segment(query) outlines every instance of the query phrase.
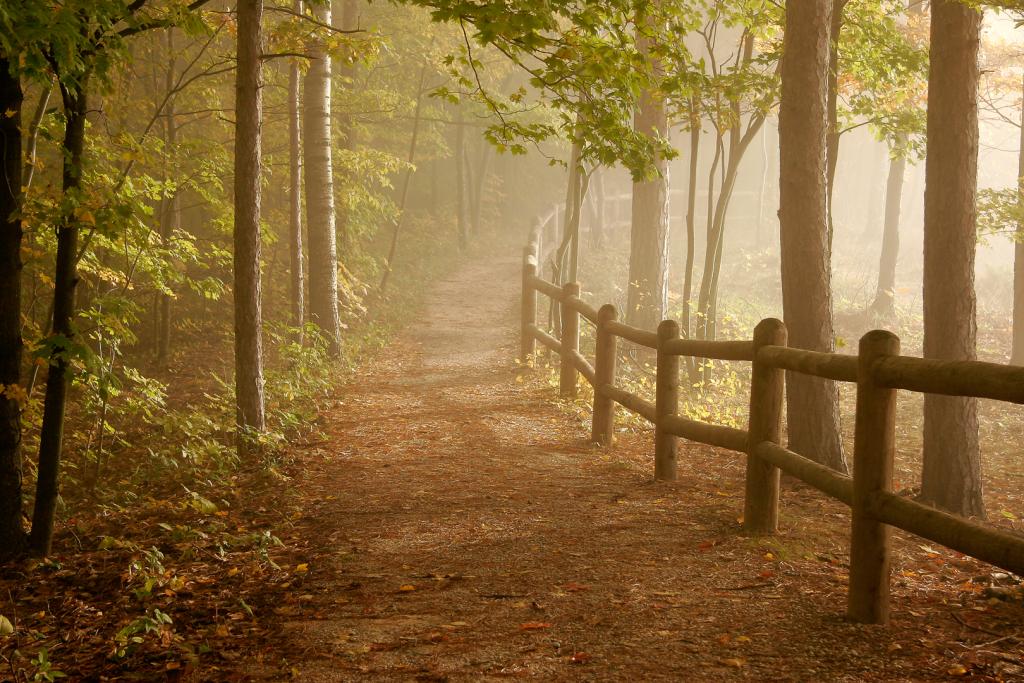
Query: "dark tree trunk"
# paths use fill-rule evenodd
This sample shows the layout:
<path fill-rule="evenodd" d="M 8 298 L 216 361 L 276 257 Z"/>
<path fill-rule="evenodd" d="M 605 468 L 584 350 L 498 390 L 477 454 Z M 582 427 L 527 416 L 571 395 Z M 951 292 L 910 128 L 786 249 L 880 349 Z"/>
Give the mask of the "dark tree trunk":
<path fill-rule="evenodd" d="M 781 72 L 782 82 L 779 129 L 780 135 L 780 200 L 781 270 L 784 316 L 791 346 L 818 351 L 832 351 L 834 347 L 830 261 L 826 211 L 826 164 L 827 94 L 830 12 L 830 0 L 791 0 L 786 6 L 787 11 Z M 846 471 L 839 426 L 838 388 L 834 382 L 788 372 L 787 379 L 787 419 L 790 449 L 840 471 Z"/>
<path fill-rule="evenodd" d="M 78 248 L 79 226 L 72 200 L 61 217 L 57 232 L 57 247 L 55 268 L 52 331 L 53 346 L 50 354 L 40 435 L 37 483 L 30 542 L 32 552 L 40 557 L 50 554 L 56 509 L 59 493 L 59 473 L 68 384 L 69 355 L 73 352 L 74 337 L 73 322 L 75 307 L 75 290 L 77 283 L 76 261 Z M 81 192 L 87 104 L 86 81 L 83 77 L 75 93 L 60 83 L 65 116 L 65 132 L 63 146 L 62 194 L 67 198 L 78 198 Z"/>
<path fill-rule="evenodd" d="M 633 183 L 629 270 L 627 296 L 626 323 L 643 329 L 654 330 L 664 317 L 667 294 L 668 246 L 669 228 L 668 163 L 659 156 L 654 162 L 656 176 L 649 180 Z M 634 129 L 649 138 L 668 137 L 668 122 L 665 102 L 654 92 L 646 90 L 640 94 L 634 118 Z M 652 39 L 642 33 L 637 38 L 639 52 L 652 62 L 656 73 L 660 71 L 658 59 L 652 55 Z M 648 17 L 640 21 L 651 22 L 652 18 Z"/>
<path fill-rule="evenodd" d="M 976 357 L 976 302 L 974 286 L 974 266 L 976 242 L 976 195 L 978 140 L 977 93 L 979 75 L 978 62 L 981 14 L 954 0 L 933 0 L 930 36 L 930 68 L 928 90 L 923 289 L 925 357 L 950 360 L 970 360 Z M 926 395 L 924 406 L 924 446 L 921 500 L 950 511 L 969 516 L 984 516 L 978 436 L 977 401 L 971 398 Z"/>
<path fill-rule="evenodd" d="M 234 261 L 235 375 L 238 436 L 237 445 L 241 458 L 255 453 L 257 437 L 265 430 L 260 261 L 261 170 L 262 70 L 262 46 L 260 25 L 263 7 L 262 0 L 239 0 L 237 7 L 238 33 L 236 88 L 235 185 Z"/>
<path fill-rule="evenodd" d="M 0 112 L 13 112 L 13 116 L 0 116 L 0 153 L 2 157 L 3 178 L 0 184 L 0 293 L 0 366 L 0 564 L 16 555 L 24 549 L 25 535 L 22 525 L 22 483 L 20 406 L 19 395 L 23 390 L 20 381 L 23 342 L 21 334 L 21 251 L 22 233 L 20 211 L 22 196 L 22 155 L 21 114 L 23 95 L 19 78 L 11 73 L 11 64 L 7 58 L 0 56 Z"/>
<path fill-rule="evenodd" d="M 288 95 L 289 149 L 289 268 L 290 272 L 289 305 L 292 326 L 300 328 L 298 341 L 302 341 L 301 327 L 304 321 L 305 309 L 305 283 L 303 263 L 302 216 L 302 168 L 300 92 L 301 88 L 300 66 L 297 62 L 291 64 L 289 70 Z M 302 14 L 302 0 L 295 0 L 293 6 L 295 13 Z"/>
<path fill-rule="evenodd" d="M 1013 313 L 1012 324 L 1013 334 L 1012 338 L 1011 363 L 1017 365 L 1024 365 L 1024 220 L 1018 223 L 1014 248 Z M 1020 204 L 1020 210 L 1024 212 L 1024 99 L 1022 99 L 1018 161 L 1018 200 Z"/>
<path fill-rule="evenodd" d="M 338 272 L 331 137 L 331 60 L 321 44 L 310 49 L 310 65 L 305 77 L 303 134 L 309 276 L 309 311 L 312 322 L 316 324 L 328 342 L 330 356 L 337 357 L 340 353 L 340 320 L 338 300 Z M 313 13 L 321 23 L 331 24 L 331 8 L 329 3 L 313 6 Z"/>

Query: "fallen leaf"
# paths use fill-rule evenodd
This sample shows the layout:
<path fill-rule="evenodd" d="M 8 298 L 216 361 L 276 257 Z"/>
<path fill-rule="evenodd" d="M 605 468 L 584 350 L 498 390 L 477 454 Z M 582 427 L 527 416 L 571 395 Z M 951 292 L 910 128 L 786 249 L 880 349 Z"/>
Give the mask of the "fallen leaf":
<path fill-rule="evenodd" d="M 956 664 L 948 669 L 947 672 L 949 675 L 956 676 L 962 676 L 966 674 L 968 670 L 964 666 L 960 664 Z"/>
<path fill-rule="evenodd" d="M 722 664 L 730 667 L 739 668 L 743 667 L 746 664 L 745 660 L 737 658 L 722 659 Z"/>
<path fill-rule="evenodd" d="M 526 622 L 521 624 L 520 628 L 523 630 L 538 630 L 550 628 L 552 624 L 548 622 Z"/>
<path fill-rule="evenodd" d="M 308 563 L 302 563 L 295 566 L 295 573 L 305 573 L 309 571 L 309 567 Z"/>
<path fill-rule="evenodd" d="M 13 635 L 14 631 L 14 627 L 10 620 L 6 617 L 0 614 L 0 637 Z"/>
<path fill-rule="evenodd" d="M 416 586 L 412 584 L 405 584 L 399 587 L 399 592 L 410 592 L 416 590 Z"/>
<path fill-rule="evenodd" d="M 572 655 L 571 659 L 572 663 L 581 664 L 585 663 L 590 660 L 590 655 L 585 652 L 576 652 Z"/>

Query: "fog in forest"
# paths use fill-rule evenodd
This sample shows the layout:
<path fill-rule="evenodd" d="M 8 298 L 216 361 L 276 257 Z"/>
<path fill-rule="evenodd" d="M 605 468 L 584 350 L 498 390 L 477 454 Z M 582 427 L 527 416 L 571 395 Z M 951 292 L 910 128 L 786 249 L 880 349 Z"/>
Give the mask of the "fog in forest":
<path fill-rule="evenodd" d="M 902 0 L 0 0 L 0 682 L 124 680 L 211 681 L 689 680 L 1024 680 L 1024 167 L 1024 14 L 1018 1 Z"/>

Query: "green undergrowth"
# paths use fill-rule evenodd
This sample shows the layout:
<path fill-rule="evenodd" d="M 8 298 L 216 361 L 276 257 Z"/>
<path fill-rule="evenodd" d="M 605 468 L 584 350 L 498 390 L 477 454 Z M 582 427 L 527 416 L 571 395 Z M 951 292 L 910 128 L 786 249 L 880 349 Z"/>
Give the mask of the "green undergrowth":
<path fill-rule="evenodd" d="M 193 666 L 228 646 L 231 622 L 257 622 L 254 612 L 266 577 L 301 573 L 301 561 L 291 569 L 281 561 L 304 542 L 289 535 L 301 508 L 294 490 L 301 465 L 293 446 L 323 441 L 321 416 L 343 385 L 416 315 L 432 282 L 446 275 L 466 259 L 486 254 L 494 245 L 478 244 L 461 254 L 438 221 L 423 219 L 407 224 L 387 295 L 370 296 L 379 276 L 379 260 L 367 255 L 365 267 L 349 273 L 347 285 L 360 299 L 347 302 L 341 358 L 332 361 L 313 325 L 301 331 L 271 319 L 264 325 L 266 432 L 259 437 L 259 454 L 240 460 L 234 445 L 234 386 L 230 380 L 232 346 L 226 323 L 203 327 L 194 321 L 180 320 L 175 339 L 178 351 L 169 370 L 147 372 L 130 364 L 131 354 L 104 374 L 79 367 L 69 415 L 54 550 L 50 560 L 19 563 L 0 569 L 0 616 L 13 623 L 13 635 L 0 637 L 0 655 L 27 680 L 94 675 L 98 669 L 123 673 L 165 658 L 168 669 Z M 84 610 L 106 615 L 90 624 L 99 669 L 76 668 L 68 646 L 59 639 L 68 622 L 83 618 Z M 240 581 L 237 596 L 208 595 L 210 617 L 194 616 L 179 594 L 197 594 L 227 578 Z M 76 582 L 104 582 L 105 588 L 52 612 L 44 606 L 62 596 L 69 576 Z M 39 423 L 39 398 L 26 405 L 26 455 L 35 453 Z M 26 457 L 26 492 L 34 489 L 34 459 Z"/>

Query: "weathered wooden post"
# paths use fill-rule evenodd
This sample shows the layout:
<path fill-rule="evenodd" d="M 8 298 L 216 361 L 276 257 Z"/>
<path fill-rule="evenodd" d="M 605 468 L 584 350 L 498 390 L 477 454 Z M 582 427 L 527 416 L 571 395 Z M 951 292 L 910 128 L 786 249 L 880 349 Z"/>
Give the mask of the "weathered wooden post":
<path fill-rule="evenodd" d="M 859 348 L 854 457 L 852 520 L 848 617 L 855 622 L 878 624 L 887 623 L 889 615 L 889 593 L 891 538 L 891 528 L 875 519 L 868 513 L 871 500 L 878 492 L 891 491 L 895 440 L 896 390 L 878 386 L 873 379 L 872 368 L 880 358 L 899 354 L 900 343 L 898 337 L 888 331 L 874 330 L 861 337 Z"/>
<path fill-rule="evenodd" d="M 561 319 L 560 395 L 564 398 L 575 398 L 577 394 L 577 371 L 572 353 L 578 352 L 579 342 L 579 313 L 567 304 L 571 297 L 578 297 L 580 293 L 580 284 L 573 282 L 563 284 L 563 300 L 560 307 Z"/>
<path fill-rule="evenodd" d="M 613 304 L 604 304 L 599 311 L 596 333 L 595 374 L 592 426 L 592 440 L 603 446 L 610 446 L 613 440 L 615 401 L 601 394 L 600 388 L 605 385 L 614 385 L 616 377 L 617 349 L 617 337 L 607 329 L 608 323 L 617 320 L 617 310 Z"/>
<path fill-rule="evenodd" d="M 778 468 L 756 456 L 753 450 L 764 441 L 780 443 L 784 385 L 784 371 L 764 364 L 757 360 L 757 351 L 764 346 L 785 346 L 787 342 L 787 329 L 780 319 L 769 318 L 761 321 L 755 328 L 753 338 L 754 359 L 752 365 L 748 433 L 746 481 L 744 513 L 744 529 L 753 533 L 775 533 L 778 521 L 779 481 L 780 474 Z"/>
<path fill-rule="evenodd" d="M 536 243 L 524 249 L 522 276 L 521 327 L 521 349 L 520 358 L 524 364 L 536 355 L 536 341 L 532 329 L 536 323 L 537 301 L 537 293 L 532 284 L 532 278 L 537 275 L 537 264 Z"/>
<path fill-rule="evenodd" d="M 680 328 L 675 320 L 663 320 L 659 325 L 657 333 L 658 338 L 656 383 L 655 467 L 655 480 L 675 480 L 677 467 L 677 444 L 675 435 L 663 431 L 662 422 L 664 417 L 676 415 L 678 411 L 679 377 L 679 357 L 664 352 L 666 342 L 680 338 Z"/>

